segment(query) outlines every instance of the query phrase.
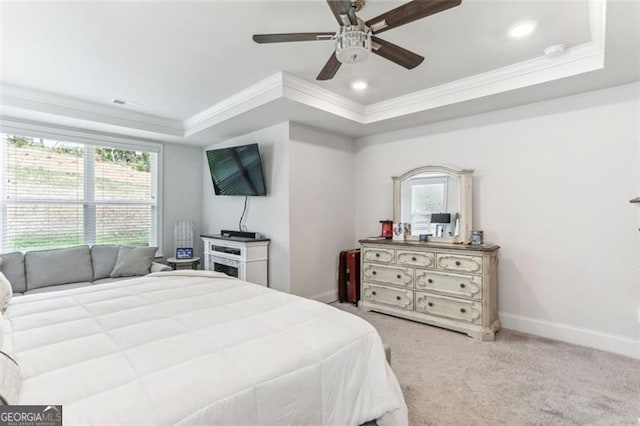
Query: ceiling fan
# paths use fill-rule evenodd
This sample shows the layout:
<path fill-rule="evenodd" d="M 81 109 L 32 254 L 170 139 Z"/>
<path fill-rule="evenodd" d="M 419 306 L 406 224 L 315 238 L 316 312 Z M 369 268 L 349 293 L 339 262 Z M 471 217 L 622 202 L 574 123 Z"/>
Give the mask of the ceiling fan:
<path fill-rule="evenodd" d="M 358 63 L 366 60 L 371 52 L 408 69 L 412 69 L 423 63 L 424 57 L 377 37 L 380 33 L 443 11 L 459 5 L 462 0 L 414 0 L 367 21 L 358 18 L 356 14 L 364 5 L 366 0 L 326 0 L 340 27 L 338 33 L 332 32 L 297 33 L 275 34 L 255 34 L 252 39 L 258 44 L 305 41 L 320 41 L 335 40 L 336 49 L 316 78 L 318 80 L 328 80 L 333 78 L 342 64 Z"/>

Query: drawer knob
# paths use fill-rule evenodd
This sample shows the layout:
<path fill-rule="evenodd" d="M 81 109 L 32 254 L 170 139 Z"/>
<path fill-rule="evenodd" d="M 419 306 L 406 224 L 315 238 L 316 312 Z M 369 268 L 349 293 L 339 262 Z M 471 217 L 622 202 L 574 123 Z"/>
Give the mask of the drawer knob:
<path fill-rule="evenodd" d="M 428 306 L 432 307 L 434 305 L 433 302 L 428 302 Z"/>
<path fill-rule="evenodd" d="M 401 300 L 401 296 L 396 296 L 396 298 L 399 302 Z"/>
<path fill-rule="evenodd" d="M 417 259 L 415 256 L 411 258 L 413 260 L 411 261 L 415 261 L 413 262 L 417 261 Z"/>
<path fill-rule="evenodd" d="M 376 291 L 372 291 L 372 295 L 376 295 Z"/>
<path fill-rule="evenodd" d="M 380 257 L 380 253 L 376 253 L 375 255 L 377 258 Z"/>
<path fill-rule="evenodd" d="M 458 266 L 462 265 L 461 264 L 460 261 L 455 261 L 455 265 Z"/>
<path fill-rule="evenodd" d="M 466 286 L 464 283 L 460 283 L 460 287 L 463 288 L 467 287 Z"/>
<path fill-rule="evenodd" d="M 465 313 L 466 311 L 466 309 L 465 308 L 461 308 L 460 311 L 461 313 Z"/>
<path fill-rule="evenodd" d="M 372 271 L 372 275 L 376 275 L 378 273 L 376 271 Z"/>
<path fill-rule="evenodd" d="M 399 274 L 395 277 L 397 277 L 397 279 L 401 279 L 403 277 Z"/>
<path fill-rule="evenodd" d="M 433 279 L 430 278 L 426 281 L 428 281 L 428 283 L 433 283 Z"/>

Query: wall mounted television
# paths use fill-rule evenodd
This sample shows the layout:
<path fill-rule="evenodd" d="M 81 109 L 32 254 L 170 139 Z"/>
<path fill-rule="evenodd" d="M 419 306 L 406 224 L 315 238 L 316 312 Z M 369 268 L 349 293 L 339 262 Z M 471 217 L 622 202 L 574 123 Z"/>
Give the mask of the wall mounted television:
<path fill-rule="evenodd" d="M 266 189 L 263 174 L 259 150 L 257 144 L 246 145 L 212 150 L 208 150 L 206 153 L 214 189 L 216 195 L 254 196 L 266 196 Z"/>

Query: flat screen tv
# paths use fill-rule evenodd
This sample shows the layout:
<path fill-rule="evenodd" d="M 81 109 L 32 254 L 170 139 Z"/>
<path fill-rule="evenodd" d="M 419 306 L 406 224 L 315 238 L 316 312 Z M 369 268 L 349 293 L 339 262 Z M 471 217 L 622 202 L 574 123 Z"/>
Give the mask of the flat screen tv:
<path fill-rule="evenodd" d="M 206 151 L 211 176 L 216 196 L 217 195 L 256 196 L 266 196 L 266 190 L 263 175 L 260 155 L 257 144 L 239 146 Z"/>

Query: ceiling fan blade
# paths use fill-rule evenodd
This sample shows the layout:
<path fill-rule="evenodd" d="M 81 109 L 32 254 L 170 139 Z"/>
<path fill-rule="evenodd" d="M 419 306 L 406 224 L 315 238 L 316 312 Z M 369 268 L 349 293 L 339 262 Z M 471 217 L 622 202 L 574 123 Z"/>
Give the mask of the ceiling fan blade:
<path fill-rule="evenodd" d="M 462 0 L 414 0 L 367 21 L 366 25 L 371 28 L 373 34 L 377 34 L 426 17 L 443 11 L 461 4 Z"/>
<path fill-rule="evenodd" d="M 339 25 L 357 25 L 357 18 L 354 11 L 352 6 L 350 0 L 326 0 L 335 17 Z M 346 23 L 342 18 L 342 16 L 346 16 Z"/>
<path fill-rule="evenodd" d="M 318 75 L 316 79 L 319 80 L 329 80 L 333 78 L 342 64 L 338 60 L 334 51 L 331 56 L 323 68 Z"/>
<path fill-rule="evenodd" d="M 268 43 L 293 42 L 304 41 L 316 41 L 331 40 L 336 36 L 335 32 L 317 32 L 315 33 L 296 33 L 274 34 L 259 34 L 253 35 L 253 40 L 257 43 L 261 44 Z"/>
<path fill-rule="evenodd" d="M 401 47 L 389 42 L 374 36 L 371 37 L 372 44 L 372 52 L 405 68 L 412 69 L 421 64 L 425 58 Z"/>

